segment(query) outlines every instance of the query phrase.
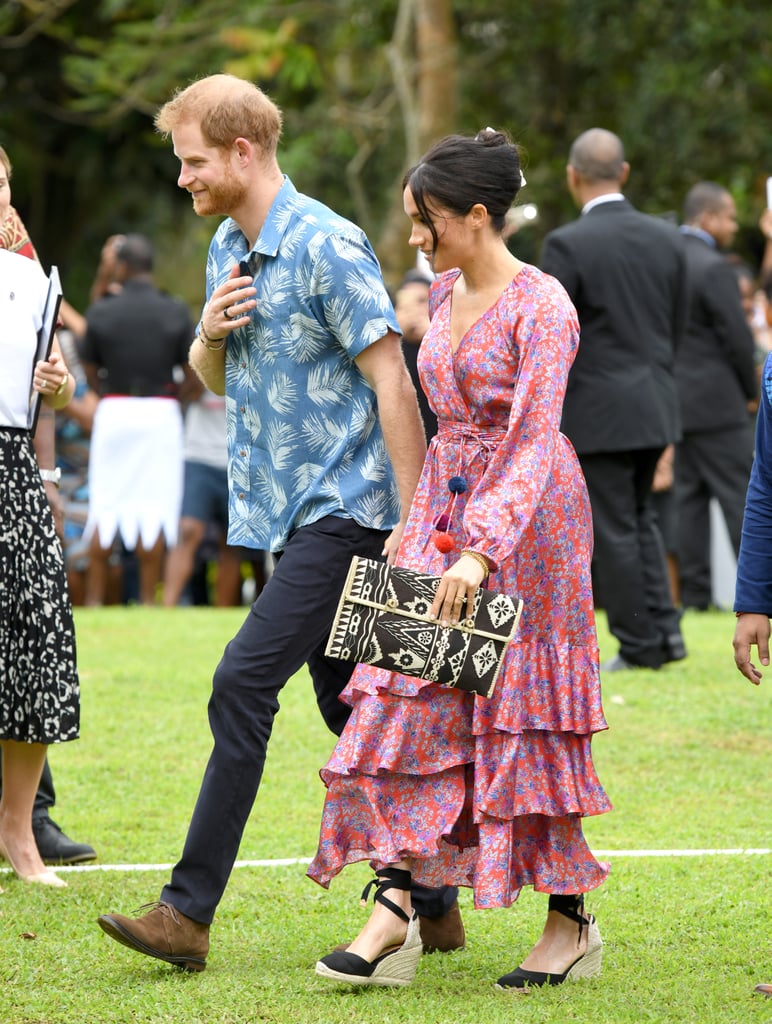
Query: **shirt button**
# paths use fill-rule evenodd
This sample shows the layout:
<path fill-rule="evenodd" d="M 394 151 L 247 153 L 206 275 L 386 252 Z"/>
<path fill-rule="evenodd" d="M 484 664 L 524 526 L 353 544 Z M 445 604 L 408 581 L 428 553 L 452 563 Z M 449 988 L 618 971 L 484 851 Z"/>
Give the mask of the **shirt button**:
<path fill-rule="evenodd" d="M 238 498 L 242 500 L 245 499 L 245 495 L 244 492 L 239 492 Z"/>
<path fill-rule="evenodd" d="M 241 368 L 246 368 L 246 364 L 247 363 L 243 362 L 240 364 Z"/>
<path fill-rule="evenodd" d="M 240 406 L 240 412 L 244 413 L 245 412 L 245 408 L 244 406 Z"/>
<path fill-rule="evenodd" d="M 239 451 L 239 455 L 243 457 L 247 454 L 245 450 L 243 450 L 243 449 Z"/>

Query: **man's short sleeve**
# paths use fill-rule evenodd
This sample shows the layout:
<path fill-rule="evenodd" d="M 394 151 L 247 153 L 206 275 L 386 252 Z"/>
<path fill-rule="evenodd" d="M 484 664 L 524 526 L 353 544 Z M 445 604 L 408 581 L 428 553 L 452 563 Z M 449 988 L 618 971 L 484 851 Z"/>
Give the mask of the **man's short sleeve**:
<path fill-rule="evenodd" d="M 312 284 L 314 299 L 319 303 L 321 314 L 328 328 L 352 359 L 389 332 L 401 333 L 375 254 L 364 235 L 353 230 L 348 233 L 327 236 L 314 254 Z"/>

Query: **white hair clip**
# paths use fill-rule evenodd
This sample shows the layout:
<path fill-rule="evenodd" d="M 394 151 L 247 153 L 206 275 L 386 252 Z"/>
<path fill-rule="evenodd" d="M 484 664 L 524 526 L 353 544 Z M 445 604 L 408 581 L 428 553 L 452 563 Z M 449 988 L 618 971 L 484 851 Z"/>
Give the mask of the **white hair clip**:
<path fill-rule="evenodd" d="M 520 188 L 524 187 L 527 183 L 524 173 L 520 170 L 521 177 Z M 492 133 L 497 134 L 497 130 L 489 125 L 485 130 L 486 133 Z"/>

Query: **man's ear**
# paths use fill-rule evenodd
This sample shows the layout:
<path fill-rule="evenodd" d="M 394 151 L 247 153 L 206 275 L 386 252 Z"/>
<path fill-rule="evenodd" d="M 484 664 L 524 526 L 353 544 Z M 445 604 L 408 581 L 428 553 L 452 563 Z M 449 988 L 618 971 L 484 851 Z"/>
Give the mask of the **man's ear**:
<path fill-rule="evenodd" d="M 577 170 L 569 163 L 566 167 L 566 178 L 567 188 L 573 200 L 578 206 L 582 205 L 579 192 L 581 185 L 581 176 Z"/>
<path fill-rule="evenodd" d="M 244 167 L 251 161 L 253 154 L 253 144 L 243 137 L 239 137 L 234 140 L 233 146 L 235 148 L 240 167 Z"/>

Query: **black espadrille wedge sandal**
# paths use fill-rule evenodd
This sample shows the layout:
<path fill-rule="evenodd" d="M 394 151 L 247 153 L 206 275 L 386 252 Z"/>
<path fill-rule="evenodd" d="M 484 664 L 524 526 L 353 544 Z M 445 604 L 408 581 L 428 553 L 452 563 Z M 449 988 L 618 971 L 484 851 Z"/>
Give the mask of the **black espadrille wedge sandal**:
<path fill-rule="evenodd" d="M 587 927 L 588 941 L 586 951 L 580 956 L 562 973 L 547 973 L 526 970 L 520 967 L 498 979 L 496 987 L 500 989 L 523 989 L 547 985 L 559 985 L 566 981 L 597 976 L 601 972 L 602 950 L 602 940 L 594 915 L 584 916 L 584 899 L 582 894 L 567 896 L 552 894 L 549 898 L 548 910 L 554 910 L 579 924 L 579 943 L 584 930 Z"/>
<path fill-rule="evenodd" d="M 369 882 L 362 894 L 362 901 L 366 902 L 372 887 L 376 888 L 374 900 L 385 906 L 408 925 L 405 941 L 399 946 L 392 947 L 384 951 L 372 962 L 350 952 L 337 950 L 317 961 L 315 972 L 322 977 L 354 985 L 371 985 L 397 987 L 408 985 L 414 979 L 422 951 L 422 943 L 417 916 L 414 911 L 411 918 L 384 894 L 390 889 L 405 891 L 410 889 L 411 875 L 409 871 L 395 868 L 384 868 L 376 872 L 376 879 Z"/>

